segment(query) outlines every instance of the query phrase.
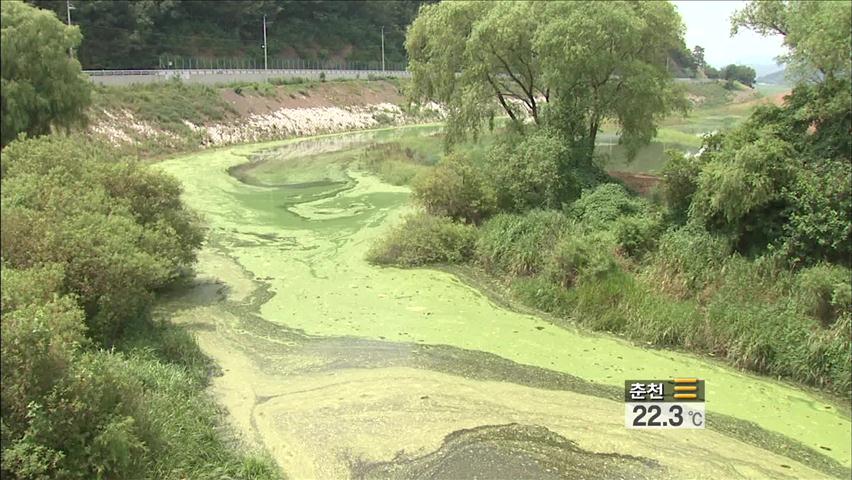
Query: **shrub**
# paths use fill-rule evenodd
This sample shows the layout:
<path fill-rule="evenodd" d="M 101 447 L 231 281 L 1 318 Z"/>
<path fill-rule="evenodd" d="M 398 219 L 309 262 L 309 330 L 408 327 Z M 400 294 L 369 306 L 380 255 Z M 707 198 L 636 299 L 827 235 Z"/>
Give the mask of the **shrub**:
<path fill-rule="evenodd" d="M 430 214 L 449 217 L 454 220 L 477 224 L 493 213 L 496 207 L 496 200 L 492 187 L 488 184 L 482 171 L 467 156 L 452 154 L 445 157 L 432 171 L 416 179 L 412 186 L 413 196 Z"/>
<path fill-rule="evenodd" d="M 491 272 L 515 277 L 535 274 L 542 270 L 550 250 L 564 234 L 571 229 L 571 223 L 561 212 L 553 211 L 534 210 L 525 214 L 500 214 L 487 221 L 481 228 L 481 233 L 476 245 L 476 258 L 478 263 Z"/>
<path fill-rule="evenodd" d="M 604 275 L 615 270 L 617 266 L 611 252 L 613 248 L 610 243 L 598 236 L 569 234 L 563 235 L 551 252 L 547 256 L 547 261 L 543 273 L 546 278 L 564 288 L 569 288 L 579 283 L 598 280 Z"/>
<path fill-rule="evenodd" d="M 136 316 L 148 301 L 151 290 L 162 286 L 175 278 L 194 261 L 194 253 L 203 238 L 196 219 L 180 202 L 180 187 L 175 180 L 126 161 L 114 161 L 104 147 L 64 137 L 49 137 L 15 142 L 3 151 L 2 206 L 4 212 L 0 237 L 3 260 L 9 267 L 20 269 L 55 263 L 63 272 L 63 293 L 75 293 L 86 313 L 91 336 L 105 342 L 112 342 L 120 333 L 124 320 Z"/>
<path fill-rule="evenodd" d="M 660 238 L 659 247 L 652 260 L 652 275 L 663 290 L 682 298 L 698 292 L 706 286 L 710 280 L 716 276 L 730 253 L 730 247 L 726 241 L 709 233 L 700 227 L 690 225 L 666 233 Z"/>
<path fill-rule="evenodd" d="M 217 430 L 215 405 L 200 393 L 200 385 L 187 376 L 182 367 L 149 361 L 118 353 L 94 352 L 83 354 L 71 367 L 71 371 L 50 394 L 28 406 L 29 426 L 21 433 L 15 432 L 10 443 L 5 445 L 2 465 L 3 471 L 20 478 L 128 478 L 216 478 L 240 476 L 244 478 L 277 478 L 276 468 L 269 460 L 244 459 L 230 446 L 224 444 Z"/>
<path fill-rule="evenodd" d="M 498 206 L 502 211 L 517 212 L 538 208 L 547 209 L 558 209 L 577 198 L 580 190 L 580 184 L 571 168 L 570 152 L 561 140 L 543 130 L 538 130 L 533 133 L 519 138 L 515 135 L 494 145 L 488 153 L 486 164 L 491 179 L 496 188 Z"/>
<path fill-rule="evenodd" d="M 622 217 L 628 216 L 645 215 L 651 210 L 645 201 L 632 195 L 621 185 L 614 183 L 605 183 L 593 189 L 584 190 L 581 197 L 567 209 L 567 214 L 587 231 L 600 231 L 610 229 L 613 222 Z"/>
<path fill-rule="evenodd" d="M 477 234 L 476 229 L 469 225 L 455 223 L 451 219 L 423 213 L 408 216 L 403 223 L 395 228 L 368 252 L 367 258 L 370 263 L 408 267 L 439 263 L 460 263 L 466 261 L 472 256 Z"/>
<path fill-rule="evenodd" d="M 664 203 L 668 208 L 674 220 L 681 224 L 686 222 L 691 201 L 697 187 L 698 176 L 703 163 L 700 156 L 691 156 L 675 150 L 667 150 L 668 158 L 662 170 L 661 191 Z"/>
<path fill-rule="evenodd" d="M 796 284 L 800 302 L 804 305 L 804 311 L 819 320 L 825 326 L 829 326 L 835 323 L 842 316 L 849 316 L 852 311 L 852 287 L 850 283 L 852 272 L 847 268 L 823 263 L 803 270 L 797 275 Z"/>
<path fill-rule="evenodd" d="M 621 217 L 613 223 L 612 230 L 616 245 L 620 251 L 625 253 L 630 256 L 639 258 L 655 249 L 657 242 L 658 236 L 662 233 L 663 227 L 662 219 L 657 215 L 649 215 L 647 216 L 637 216 Z"/>

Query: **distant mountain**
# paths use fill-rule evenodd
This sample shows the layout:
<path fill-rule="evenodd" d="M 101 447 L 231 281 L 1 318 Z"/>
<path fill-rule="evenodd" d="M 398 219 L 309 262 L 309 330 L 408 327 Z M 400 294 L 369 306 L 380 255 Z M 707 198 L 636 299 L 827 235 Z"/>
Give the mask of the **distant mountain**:
<path fill-rule="evenodd" d="M 786 85 L 790 83 L 789 79 L 787 77 L 785 68 L 784 69 L 765 75 L 761 76 L 756 79 L 756 83 L 760 83 L 778 85 Z"/>
<path fill-rule="evenodd" d="M 740 64 L 744 64 L 752 68 L 756 71 L 758 77 L 768 75 L 776 72 L 780 69 L 785 68 L 781 65 L 776 63 L 753 63 L 747 61 L 735 62 L 733 63 Z"/>

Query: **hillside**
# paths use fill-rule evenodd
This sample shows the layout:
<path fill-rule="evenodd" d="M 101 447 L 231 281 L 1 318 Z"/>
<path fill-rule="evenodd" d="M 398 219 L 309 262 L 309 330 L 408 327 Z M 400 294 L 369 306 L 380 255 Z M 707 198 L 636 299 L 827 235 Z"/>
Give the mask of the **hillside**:
<path fill-rule="evenodd" d="M 263 64 L 263 15 L 267 16 L 267 38 L 270 59 L 296 58 L 318 60 L 381 63 L 381 36 L 384 27 L 385 55 L 387 62 L 401 64 L 405 61 L 403 45 L 405 30 L 418 11 L 422 1 L 322 1 L 254 2 L 201 0 L 197 1 L 143 2 L 120 0 L 95 2 L 83 1 L 73 2 L 72 23 L 81 27 L 84 41 L 77 53 L 84 69 L 147 68 L 157 67 L 164 56 L 200 59 L 237 58 Z M 67 13 L 65 0 L 27 0 L 31 4 L 54 11 L 64 23 Z"/>
<path fill-rule="evenodd" d="M 296 83 L 241 83 L 215 87 L 174 82 L 126 87 L 96 87 L 88 114 L 90 124 L 86 127 L 90 135 L 106 141 L 127 152 L 147 156 L 207 147 L 280 139 L 284 138 L 436 120 L 442 117 L 441 109 L 436 106 L 410 109 L 405 101 L 398 79 L 321 82 L 300 81 Z"/>
<path fill-rule="evenodd" d="M 786 70 L 780 70 L 757 78 L 757 82 L 759 83 L 775 85 L 791 85 L 792 83 L 787 77 Z"/>

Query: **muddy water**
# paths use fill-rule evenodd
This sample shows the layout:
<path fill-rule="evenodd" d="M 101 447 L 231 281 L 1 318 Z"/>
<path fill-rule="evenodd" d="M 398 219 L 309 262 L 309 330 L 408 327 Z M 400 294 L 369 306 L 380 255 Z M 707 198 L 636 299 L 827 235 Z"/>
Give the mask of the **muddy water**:
<path fill-rule="evenodd" d="M 408 189 L 386 185 L 357 168 L 360 148 L 401 135 L 425 135 L 430 128 L 408 128 L 223 149 L 172 159 L 158 165 L 184 182 L 186 202 L 206 217 L 210 238 L 200 256 L 195 286 L 164 301 L 160 313 L 195 330 L 202 348 L 223 368 L 211 387 L 246 442 L 267 448 L 291 478 L 519 478 L 817 478 L 848 475 L 850 463 L 850 423 L 849 414 L 805 391 L 684 354 L 642 348 L 613 337 L 557 327 L 542 318 L 508 309 L 446 271 L 375 268 L 364 262 L 364 253 L 382 232 L 407 212 Z M 708 430 L 685 432 L 640 432 L 624 429 L 620 387 L 626 378 L 669 378 L 682 374 L 707 379 Z"/>

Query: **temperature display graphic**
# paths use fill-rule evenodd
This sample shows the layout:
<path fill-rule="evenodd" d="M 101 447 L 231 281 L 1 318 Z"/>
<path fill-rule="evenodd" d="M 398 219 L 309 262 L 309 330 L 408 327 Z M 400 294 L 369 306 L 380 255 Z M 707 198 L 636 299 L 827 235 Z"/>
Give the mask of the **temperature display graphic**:
<path fill-rule="evenodd" d="M 669 380 L 625 380 L 625 427 L 630 428 L 674 428 L 703 429 L 706 423 L 705 410 L 705 394 L 704 381 L 696 378 L 677 378 Z"/>

